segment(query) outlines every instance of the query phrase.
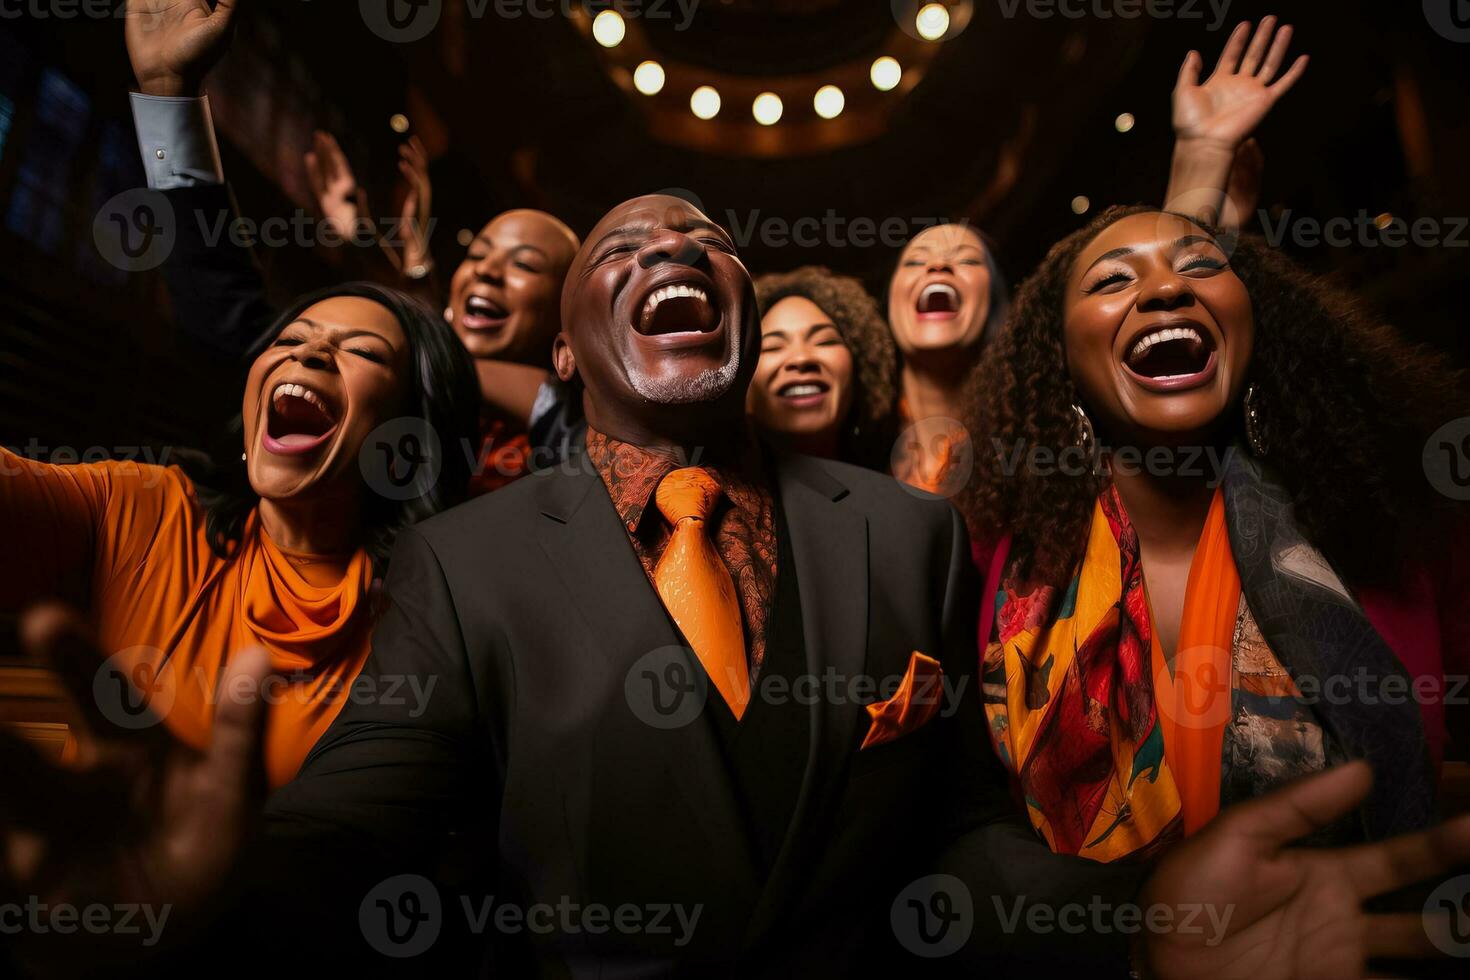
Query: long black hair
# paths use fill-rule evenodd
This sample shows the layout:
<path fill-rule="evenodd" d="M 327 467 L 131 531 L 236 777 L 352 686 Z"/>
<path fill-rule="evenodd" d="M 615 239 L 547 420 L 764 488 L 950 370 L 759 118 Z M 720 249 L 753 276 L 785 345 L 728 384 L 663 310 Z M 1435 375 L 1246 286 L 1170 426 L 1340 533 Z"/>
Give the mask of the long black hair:
<path fill-rule="evenodd" d="M 393 495 L 397 500 L 371 490 L 365 479 L 362 542 L 373 562 L 375 576 L 383 576 L 397 531 L 463 500 L 471 473 L 468 446 L 477 445 L 481 396 L 474 366 L 466 350 L 447 324 L 422 303 L 400 291 L 365 281 L 334 285 L 301 297 L 288 307 L 254 343 L 244 357 L 244 371 L 275 341 L 282 331 L 315 304 L 335 297 L 359 297 L 378 303 L 394 315 L 407 339 L 411 363 L 401 415 L 418 434 L 430 433 L 437 438 L 419 438 L 414 473 L 418 476 L 410 492 Z M 210 452 L 178 452 L 179 466 L 193 483 L 199 503 L 206 513 L 206 531 L 212 550 L 221 557 L 229 557 L 240 540 L 247 517 L 261 499 L 249 482 L 247 464 L 241 457 L 243 418 L 237 414 Z"/>

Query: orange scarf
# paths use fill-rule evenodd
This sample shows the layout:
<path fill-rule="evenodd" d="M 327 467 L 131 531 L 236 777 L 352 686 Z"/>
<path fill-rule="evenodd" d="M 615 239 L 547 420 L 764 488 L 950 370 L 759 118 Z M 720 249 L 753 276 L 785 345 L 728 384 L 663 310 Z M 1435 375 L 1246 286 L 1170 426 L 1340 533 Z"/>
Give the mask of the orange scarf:
<path fill-rule="evenodd" d="M 1241 585 L 1228 541 L 1223 494 L 1215 495 L 1190 571 L 1176 659 L 1172 671 L 1163 657 L 1147 602 L 1137 538 L 1113 487 L 1098 500 L 1082 564 L 1067 590 L 1019 587 L 1008 581 L 997 598 L 996 632 L 985 653 L 985 702 L 990 731 L 999 755 L 1020 781 L 1032 823 L 1054 850 L 1106 862 L 1147 852 L 1179 835 L 1196 831 L 1219 811 L 1222 738 L 1231 713 L 1231 653 Z"/>

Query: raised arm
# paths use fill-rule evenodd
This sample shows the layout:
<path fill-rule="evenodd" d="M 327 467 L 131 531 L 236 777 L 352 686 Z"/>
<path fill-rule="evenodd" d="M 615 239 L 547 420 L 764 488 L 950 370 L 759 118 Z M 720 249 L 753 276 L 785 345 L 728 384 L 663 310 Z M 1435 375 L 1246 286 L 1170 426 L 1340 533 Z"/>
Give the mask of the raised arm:
<path fill-rule="evenodd" d="M 1173 122 L 1176 142 L 1165 208 L 1233 229 L 1243 224 L 1255 202 L 1249 198 L 1259 190 L 1260 150 L 1244 149 L 1247 140 L 1278 101 L 1304 74 L 1309 58 L 1301 56 L 1281 75 L 1294 29 L 1289 24 L 1277 30 L 1277 19 L 1270 15 L 1262 20 L 1252 39 L 1249 21 L 1238 25 L 1225 46 L 1213 73 L 1201 84 L 1200 77 L 1204 61 L 1198 52 L 1190 50 L 1181 68 L 1173 97 Z M 1232 171 L 1238 164 L 1249 171 L 1233 179 Z"/>
<path fill-rule="evenodd" d="M 173 211 L 176 238 L 163 270 L 179 330 L 205 346 L 234 359 L 245 353 L 276 314 L 266 299 L 264 281 L 250 248 L 230 232 L 239 213 L 224 180 L 207 98 L 202 95 L 202 81 L 228 46 L 239 0 L 221 0 L 212 8 L 203 0 L 127 0 L 125 32 L 129 56 L 139 89 L 130 100 L 149 187 L 164 193 Z"/>

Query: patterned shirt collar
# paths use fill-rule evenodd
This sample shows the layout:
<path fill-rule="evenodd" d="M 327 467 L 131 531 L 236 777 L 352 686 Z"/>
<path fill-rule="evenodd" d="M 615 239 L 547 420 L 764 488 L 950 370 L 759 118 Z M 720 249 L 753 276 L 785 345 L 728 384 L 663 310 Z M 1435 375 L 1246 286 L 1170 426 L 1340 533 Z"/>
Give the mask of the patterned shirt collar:
<path fill-rule="evenodd" d="M 589 426 L 587 430 L 588 455 L 606 487 L 625 529 L 631 534 L 640 533 L 646 513 L 658 511 L 652 495 L 667 473 L 686 466 L 702 466 L 712 472 L 720 483 L 725 499 L 755 516 L 771 496 L 765 485 L 765 468 L 760 448 L 748 434 L 742 439 L 737 454 L 719 462 L 701 458 L 699 453 L 687 456 L 680 451 L 661 447 L 649 448 L 620 441 Z"/>

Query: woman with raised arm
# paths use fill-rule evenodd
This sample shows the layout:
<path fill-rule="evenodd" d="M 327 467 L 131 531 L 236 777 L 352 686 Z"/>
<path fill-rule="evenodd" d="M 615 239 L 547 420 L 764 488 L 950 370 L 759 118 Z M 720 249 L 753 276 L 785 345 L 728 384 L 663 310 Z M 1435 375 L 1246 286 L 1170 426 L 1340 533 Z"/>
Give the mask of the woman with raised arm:
<path fill-rule="evenodd" d="M 233 654 L 258 645 L 270 653 L 274 677 L 262 695 L 270 699 L 264 736 L 267 773 L 272 786 L 287 782 L 341 708 L 368 653 L 373 618 L 372 587 L 384 574 L 397 531 L 464 498 L 469 466 L 459 446 L 474 434 L 478 399 L 471 366 L 459 342 L 437 316 L 397 291 L 362 282 L 335 287 L 301 299 L 285 312 L 251 360 L 233 443 L 211 457 L 190 454 L 169 468 L 121 462 L 60 467 L 0 451 L 0 522 L 6 529 L 7 559 L 0 566 L 0 606 L 13 612 L 36 600 L 60 596 L 88 608 L 108 664 L 98 669 L 99 698 L 125 678 L 143 690 L 148 704 L 176 738 L 200 748 L 206 745 L 219 698 L 233 695 L 218 688 Z"/>
<path fill-rule="evenodd" d="M 987 433 L 967 507 L 988 576 L 981 617 L 985 711 L 996 752 L 1017 781 L 1033 828 L 1056 851 L 1106 862 L 1154 856 L 1240 802 L 1347 759 L 1369 760 L 1376 782 L 1361 808 L 1315 835 L 1318 842 L 1376 839 L 1425 826 L 1434 818 L 1437 769 L 1446 740 L 1444 679 L 1470 668 L 1463 622 L 1470 609 L 1470 580 L 1455 548 L 1465 518 L 1426 481 L 1420 456 L 1430 432 L 1467 412 L 1461 378 L 1254 239 L 1235 239 L 1183 216 L 1148 208 L 1116 208 L 1058 244 L 1019 291 L 1009 329 L 989 351 L 969 393 L 974 430 Z"/>
<path fill-rule="evenodd" d="M 473 454 L 471 493 L 495 490 L 530 471 L 534 448 L 543 448 L 547 463 L 559 440 L 551 432 L 578 419 L 580 407 L 552 383 L 549 351 L 560 326 L 560 291 L 569 264 L 580 242 L 562 221 L 542 211 L 518 209 L 498 215 L 481 229 L 451 277 L 443 315 L 472 356 L 483 395 L 482 430 L 467 450 Z M 176 3 L 171 0 L 128 0 L 127 47 L 139 88 L 131 100 L 149 186 L 168 196 L 177 214 L 234 215 L 201 83 L 226 48 L 239 3 Z M 201 233 L 201 221 L 178 221 L 177 240 L 163 269 L 181 330 L 226 355 L 239 356 L 275 316 L 250 250 L 228 235 L 215 242 Z M 443 300 L 428 251 L 432 193 L 426 148 L 415 136 L 400 146 L 398 168 L 408 187 L 397 225 L 398 242 L 360 250 L 373 258 L 376 279 L 409 290 L 436 305 Z M 362 241 L 361 225 L 373 230 L 364 195 L 338 142 L 328 133 L 317 133 L 303 163 L 323 221 L 340 240 Z M 534 445 L 530 432 L 537 422 L 548 434 Z"/>
<path fill-rule="evenodd" d="M 960 223 L 927 228 L 907 244 L 890 279 L 887 298 L 889 323 L 900 354 L 901 372 L 897 410 L 904 432 L 894 452 L 894 476 L 914 486 L 948 497 L 958 492 L 968 476 L 973 447 L 962 423 L 965 411 L 961 394 L 986 349 L 1002 331 L 1011 298 L 991 243 L 977 229 Z M 1260 151 L 1249 136 L 1305 71 L 1308 57 L 1300 56 L 1285 74 L 1280 74 L 1294 30 L 1268 15 L 1252 37 L 1250 22 L 1241 22 L 1231 35 L 1210 78 L 1200 83 L 1201 56 L 1193 50 L 1185 58 L 1172 99 L 1176 142 L 1166 206 L 1216 222 L 1224 209 L 1228 222 L 1240 223 L 1254 207 L 1262 164 Z"/>

